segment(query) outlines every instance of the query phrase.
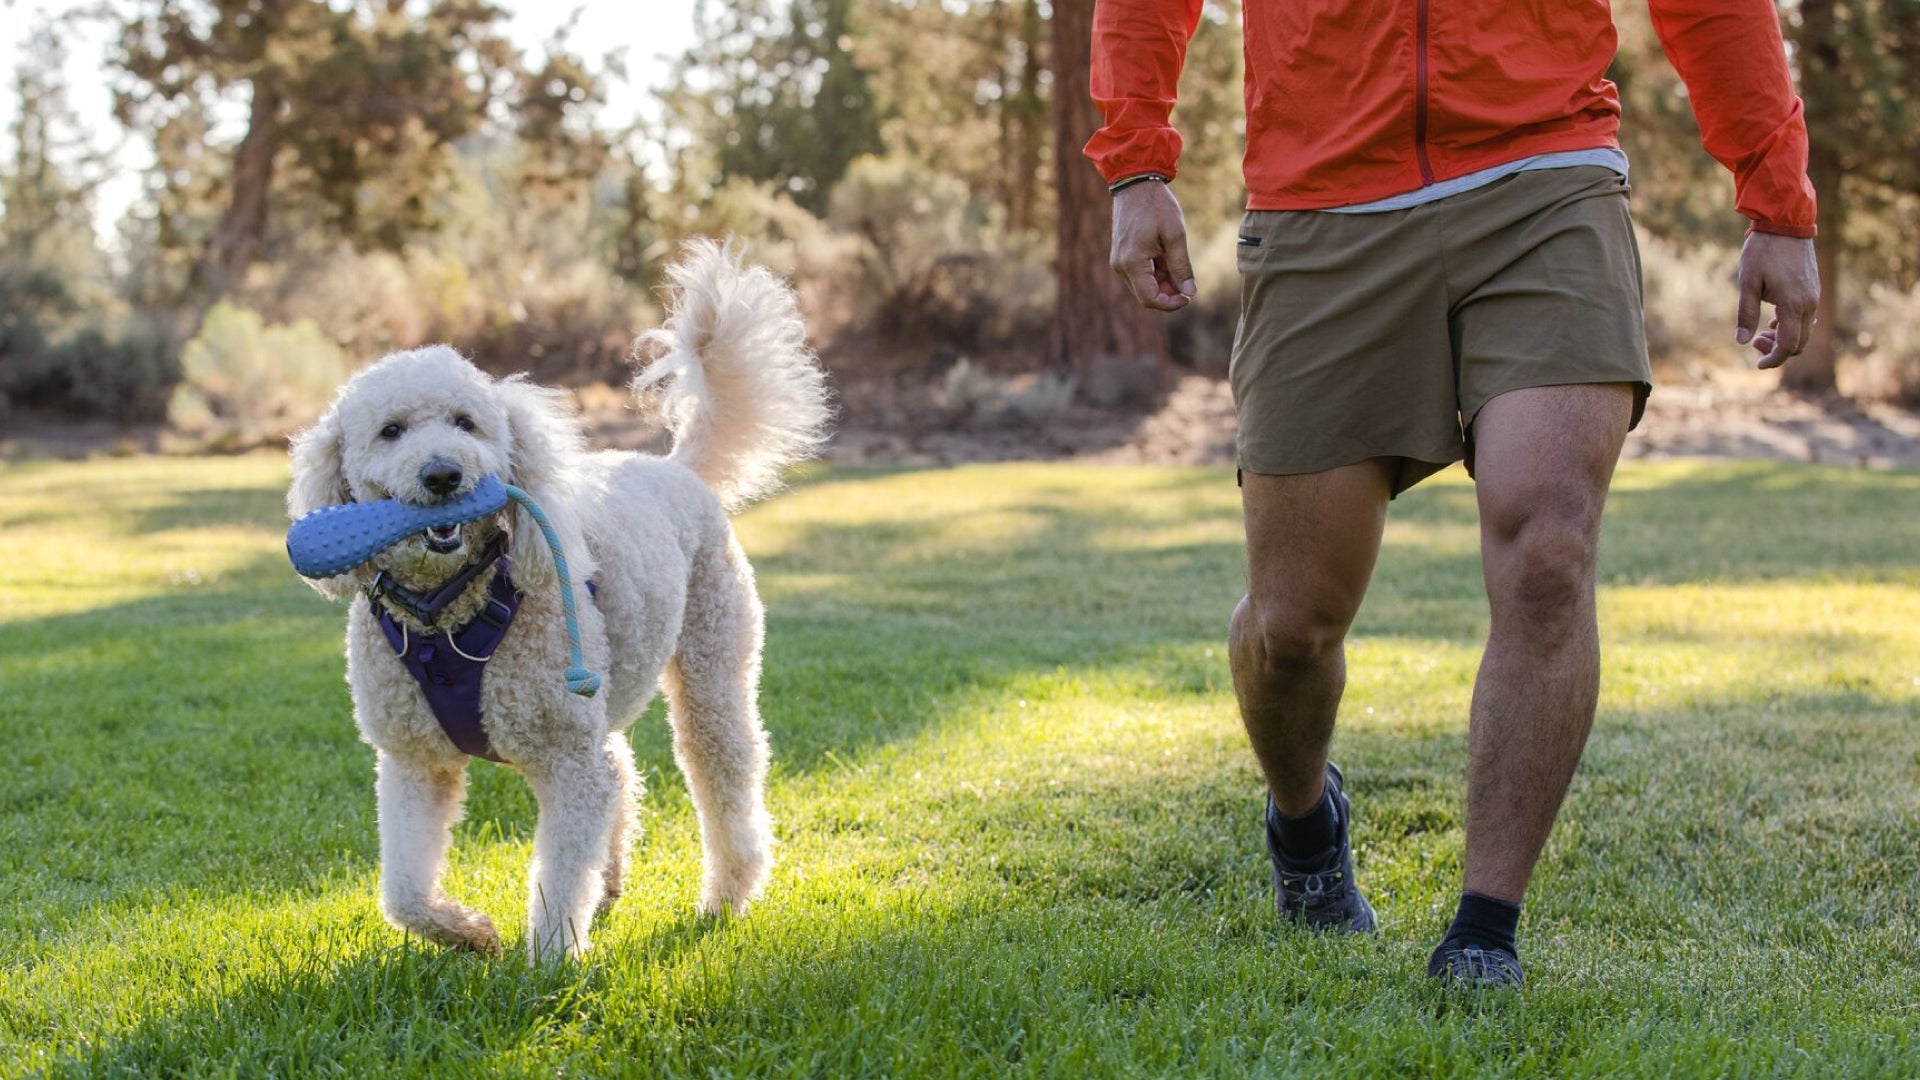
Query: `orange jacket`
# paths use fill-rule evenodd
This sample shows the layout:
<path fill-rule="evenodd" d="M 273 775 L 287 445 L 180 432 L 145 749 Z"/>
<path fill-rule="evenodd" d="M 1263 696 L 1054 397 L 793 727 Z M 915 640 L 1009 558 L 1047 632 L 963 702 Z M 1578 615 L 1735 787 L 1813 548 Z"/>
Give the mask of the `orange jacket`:
<path fill-rule="evenodd" d="M 1604 74 L 1617 48 L 1608 0 L 1244 0 L 1247 136 L 1244 170 L 1251 210 L 1317 209 L 1372 201 L 1516 159 L 1548 152 L 1618 146 L 1619 96 Z M 1773 0 L 1649 0 L 1657 34 L 1688 90 L 1707 150 L 1735 174 L 1735 206 L 1759 230 L 1809 238 L 1815 231 L 1815 196 L 1806 174 L 1807 138 L 1801 103 L 1793 91 Z M 1186 49 L 1204 0 L 1096 0 L 1090 89 L 1106 120 L 1085 149 L 1109 183 L 1146 172 L 1174 175 L 1182 141 L 1169 122 Z"/>

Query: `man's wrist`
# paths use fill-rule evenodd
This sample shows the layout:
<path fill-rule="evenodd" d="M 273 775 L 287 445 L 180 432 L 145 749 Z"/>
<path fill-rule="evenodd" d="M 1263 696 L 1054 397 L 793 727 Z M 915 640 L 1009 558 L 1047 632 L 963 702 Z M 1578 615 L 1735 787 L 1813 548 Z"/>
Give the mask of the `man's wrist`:
<path fill-rule="evenodd" d="M 1108 185 L 1109 195 L 1116 195 L 1123 190 L 1129 187 L 1148 182 L 1158 182 L 1162 184 L 1170 184 L 1173 178 L 1169 175 L 1157 172 L 1148 172 L 1125 177 Z"/>

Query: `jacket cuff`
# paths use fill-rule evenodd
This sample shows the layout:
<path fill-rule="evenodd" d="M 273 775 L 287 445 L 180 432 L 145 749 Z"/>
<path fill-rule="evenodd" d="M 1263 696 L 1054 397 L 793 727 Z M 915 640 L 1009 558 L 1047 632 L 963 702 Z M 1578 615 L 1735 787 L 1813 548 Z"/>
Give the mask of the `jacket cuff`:
<path fill-rule="evenodd" d="M 1125 179 L 1149 173 L 1160 174 L 1170 179 L 1177 176 L 1177 164 L 1183 147 L 1181 138 L 1171 126 L 1119 128 L 1110 125 L 1095 132 L 1082 151 L 1095 165 L 1105 183 L 1111 185 Z"/>

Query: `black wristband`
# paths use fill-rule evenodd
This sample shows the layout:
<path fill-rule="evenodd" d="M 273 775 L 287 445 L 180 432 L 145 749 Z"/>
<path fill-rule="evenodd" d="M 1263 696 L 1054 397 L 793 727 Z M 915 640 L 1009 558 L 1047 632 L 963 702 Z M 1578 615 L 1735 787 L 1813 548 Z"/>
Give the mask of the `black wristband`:
<path fill-rule="evenodd" d="M 1166 184 L 1171 184 L 1172 177 L 1159 173 L 1145 173 L 1128 177 L 1110 184 L 1108 188 L 1110 195 L 1118 193 L 1125 188 L 1140 183 L 1150 181 L 1156 181 Z"/>

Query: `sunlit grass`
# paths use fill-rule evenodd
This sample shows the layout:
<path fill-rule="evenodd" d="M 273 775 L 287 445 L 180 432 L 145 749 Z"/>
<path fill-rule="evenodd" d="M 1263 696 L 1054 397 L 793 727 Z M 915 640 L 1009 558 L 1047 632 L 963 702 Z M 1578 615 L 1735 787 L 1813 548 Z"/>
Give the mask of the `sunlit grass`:
<path fill-rule="evenodd" d="M 340 658 L 341 612 L 297 585 L 282 553 L 284 460 L 268 457 L 0 466 L 0 795 L 0 1070 L 203 1074 L 1224 1074 L 1887 1075 L 1910 1073 L 1920 1019 L 1920 476 L 1753 464 L 1632 466 L 1622 471 L 1603 555 L 1601 607 L 1608 671 L 1596 736 L 1539 876 L 1522 934 L 1534 985 L 1520 1000 L 1463 1001 L 1426 984 L 1419 967 L 1457 887 L 1464 717 L 1483 628 L 1471 486 L 1452 478 L 1418 488 L 1396 505 L 1377 582 L 1350 648 L 1352 684 L 1336 748 L 1355 792 L 1361 875 L 1386 921 L 1377 941 L 1322 941 L 1277 927 L 1266 890 L 1253 768 L 1234 717 L 1221 637 L 1241 585 L 1240 526 L 1231 472 L 1034 466 L 819 473 L 739 521 L 770 611 L 764 705 L 777 756 L 771 801 L 783 842 L 769 898 L 743 920 L 694 919 L 699 838 L 657 714 L 632 733 L 650 789 L 632 889 L 600 927 L 590 963 L 549 972 L 425 947 L 384 926 L 375 910 L 371 751 L 353 737 Z M 447 884 L 519 938 L 533 802 L 510 771 L 479 763 Z"/>

